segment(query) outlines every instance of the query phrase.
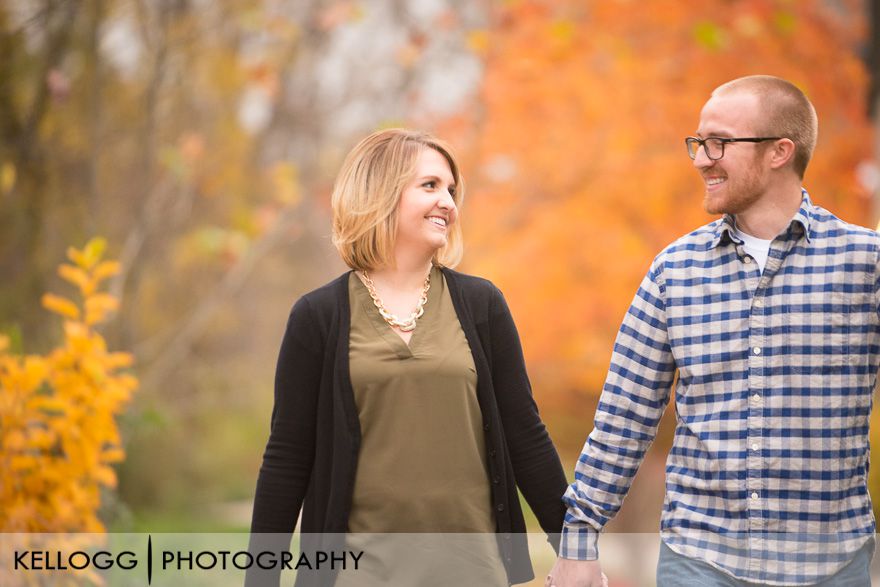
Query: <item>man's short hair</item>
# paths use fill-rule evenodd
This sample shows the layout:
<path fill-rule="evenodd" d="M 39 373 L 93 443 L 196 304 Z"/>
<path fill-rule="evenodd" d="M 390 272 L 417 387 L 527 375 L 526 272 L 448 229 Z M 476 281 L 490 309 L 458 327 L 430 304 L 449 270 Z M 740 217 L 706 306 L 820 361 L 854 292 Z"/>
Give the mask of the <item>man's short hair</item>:
<path fill-rule="evenodd" d="M 777 77 L 766 75 L 754 75 L 735 79 L 720 86 L 713 91 L 712 96 L 742 92 L 748 92 L 757 96 L 762 114 L 755 131 L 764 136 L 780 136 L 792 140 L 796 148 L 793 163 L 793 168 L 802 180 L 816 144 L 818 132 L 818 121 L 815 109 L 810 101 L 802 91 L 792 83 Z"/>
<path fill-rule="evenodd" d="M 427 132 L 397 128 L 376 131 L 358 143 L 347 156 L 337 177 L 331 198 L 332 210 L 332 240 L 346 265 L 357 270 L 372 270 L 394 265 L 393 251 L 397 232 L 398 208 L 402 192 L 414 178 L 420 153 L 425 149 L 432 149 L 443 155 L 450 167 L 455 185 L 453 200 L 460 210 L 464 196 L 464 187 L 458 164 L 448 145 Z M 449 225 L 446 245 L 437 251 L 433 260 L 438 265 L 454 267 L 462 257 L 462 233 L 460 221 Z"/>

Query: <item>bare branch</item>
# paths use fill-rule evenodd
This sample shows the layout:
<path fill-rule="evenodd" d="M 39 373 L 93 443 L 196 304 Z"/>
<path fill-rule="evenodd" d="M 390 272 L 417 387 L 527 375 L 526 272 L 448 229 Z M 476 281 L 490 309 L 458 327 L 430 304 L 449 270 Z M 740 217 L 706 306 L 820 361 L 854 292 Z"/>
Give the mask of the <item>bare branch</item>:
<path fill-rule="evenodd" d="M 240 290 L 260 260 L 270 252 L 283 240 L 290 242 L 289 234 L 296 225 L 301 215 L 299 207 L 291 207 L 284 211 L 270 230 L 252 244 L 247 254 L 240 258 L 236 263 L 225 275 L 209 296 L 203 299 L 182 325 L 175 324 L 173 337 L 166 343 L 167 337 L 162 337 L 152 342 L 149 347 L 142 347 L 135 352 L 139 357 L 139 363 L 149 362 L 148 370 L 142 376 L 141 380 L 144 388 L 152 389 L 161 384 L 179 364 L 186 360 L 194 344 L 205 330 L 224 302 Z M 157 343 L 161 343 L 161 353 L 153 360 L 142 355 L 155 350 Z"/>

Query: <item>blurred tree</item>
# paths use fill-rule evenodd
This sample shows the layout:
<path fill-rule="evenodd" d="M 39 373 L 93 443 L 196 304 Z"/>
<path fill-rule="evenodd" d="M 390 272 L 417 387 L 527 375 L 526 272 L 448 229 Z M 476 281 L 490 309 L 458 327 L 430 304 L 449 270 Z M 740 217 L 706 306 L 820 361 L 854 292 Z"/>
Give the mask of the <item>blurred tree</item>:
<path fill-rule="evenodd" d="M 654 255 L 675 238 L 711 220 L 701 208 L 702 185 L 685 153 L 683 138 L 694 131 L 702 105 L 716 85 L 745 74 L 769 73 L 795 81 L 811 98 L 820 116 L 820 140 L 805 181 L 815 201 L 850 221 L 870 225 L 868 191 L 856 180 L 856 167 L 870 157 L 871 129 L 865 116 L 864 91 L 868 79 L 858 54 L 864 35 L 865 20 L 861 2 L 761 0 L 692 4 L 661 0 L 637 3 L 627 0 L 593 3 L 522 0 L 495 5 L 490 28 L 473 33 L 471 46 L 485 58 L 486 72 L 479 104 L 448 123 L 447 132 L 467 150 L 470 194 L 464 219 L 468 232 L 468 268 L 502 283 L 516 314 L 538 393 L 546 406 L 576 406 L 600 393 L 618 324 Z"/>
<path fill-rule="evenodd" d="M 866 71 L 860 57 L 865 40 L 865 4 L 861 1 L 744 0 L 684 3 L 667 0 L 593 2 L 518 0 L 493 5 L 488 27 L 472 31 L 468 43 L 485 62 L 484 82 L 477 102 L 445 122 L 441 132 L 463 149 L 469 196 L 463 216 L 467 244 L 466 269 L 493 279 L 507 295 L 521 334 L 537 401 L 565 460 L 573 463 L 588 432 L 619 324 L 654 255 L 679 236 L 712 220 L 701 208 L 703 186 L 685 153 L 683 138 L 695 131 L 702 106 L 715 86 L 739 76 L 761 73 L 777 75 L 796 82 L 814 102 L 820 118 L 819 144 L 804 183 L 815 201 L 851 222 L 872 227 L 869 191 L 857 172 L 871 157 L 872 131 L 865 114 Z M 621 532 L 655 532 L 663 499 L 663 466 L 674 427 L 674 413 L 665 415 L 659 436 L 614 527 Z"/>
<path fill-rule="evenodd" d="M 55 100 L 63 99 L 64 80 L 57 70 L 71 43 L 71 29 L 67 25 L 76 15 L 79 4 L 72 2 L 45 2 L 21 27 L 13 28 L 9 14 L 9 7 L 0 7 L 0 81 L 0 163 L 3 167 L 2 193 L 4 204 L 0 209 L 0 232 L 6 236 L 0 243 L 0 266 L 9 280 L 18 286 L 13 292 L 8 288 L 0 289 L 0 308 L 30 309 L 20 315 L 25 329 L 34 334 L 34 302 L 44 290 L 44 278 L 49 272 L 48 256 L 42 246 L 45 234 L 44 220 L 51 202 L 49 195 L 51 179 L 44 171 L 51 154 L 40 139 L 43 124 Z M 40 47 L 29 52 L 25 47 L 26 25 L 40 26 L 42 36 Z"/>
<path fill-rule="evenodd" d="M 92 232 L 106 233 L 124 268 L 111 284 L 111 294 L 123 301 L 119 317 L 105 328 L 110 343 L 134 350 L 143 387 L 127 425 L 130 457 L 121 470 L 122 498 L 137 507 L 174 505 L 192 511 L 191 503 L 250 494 L 268 419 L 273 365 L 288 308 L 297 295 L 320 284 L 342 268 L 330 247 L 327 195 L 342 156 L 359 136 L 382 125 L 403 123 L 412 113 L 447 108 L 476 84 L 480 61 L 464 47 L 462 32 L 447 21 L 466 22 L 483 13 L 458 0 L 432 7 L 416 1 L 387 0 L 363 4 L 351 1 L 196 3 L 185 0 L 91 0 L 75 2 L 13 0 L 0 5 L 0 239 L 0 264 L 8 278 L 0 282 L 0 329 L 38 349 L 50 347 L 56 337 L 34 302 L 51 274 L 45 259 L 57 258 L 67 242 Z M 470 80 L 451 91 L 437 91 L 450 63 L 470 70 Z M 448 22 L 440 35 L 433 32 L 437 21 Z"/>
<path fill-rule="evenodd" d="M 50 280 L 49 262 L 84 234 L 105 233 L 124 269 L 109 286 L 123 309 L 105 331 L 111 346 L 134 349 L 142 385 L 135 409 L 124 425 L 129 437 L 127 461 L 119 473 L 122 498 L 136 507 L 174 505 L 192 511 L 194 503 L 250 495 L 270 410 L 272 369 L 287 310 L 297 295 L 322 283 L 342 268 L 329 243 L 328 193 L 341 159 L 359 137 L 379 126 L 407 124 L 432 128 L 461 148 L 469 186 L 464 221 L 468 236 L 464 269 L 495 279 L 508 296 L 520 327 L 539 402 L 551 419 L 574 413 L 576 422 L 559 439 L 575 455 L 605 371 L 616 327 L 653 254 L 674 237 L 709 220 L 700 210 L 700 186 L 680 143 L 696 126 L 699 109 L 712 87 L 735 76 L 760 71 L 789 77 L 805 88 L 819 109 L 823 131 L 806 183 L 816 200 L 851 221 L 866 222 L 867 198 L 853 171 L 870 139 L 859 89 L 866 87 L 865 71 L 854 55 L 864 36 L 863 4 L 852 0 L 716 0 L 695 5 L 662 0 L 584 3 L 519 0 L 504 3 L 412 0 L 197 3 L 187 0 L 88 0 L 81 2 L 11 0 L 0 5 L 0 268 L 0 329 L 38 349 L 51 347 L 57 336 L 35 302 Z"/>

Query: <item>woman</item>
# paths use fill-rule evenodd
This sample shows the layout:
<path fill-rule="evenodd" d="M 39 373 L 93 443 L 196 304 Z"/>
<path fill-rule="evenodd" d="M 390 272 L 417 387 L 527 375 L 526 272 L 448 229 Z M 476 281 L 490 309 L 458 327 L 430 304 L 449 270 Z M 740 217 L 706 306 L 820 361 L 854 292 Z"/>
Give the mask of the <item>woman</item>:
<path fill-rule="evenodd" d="M 334 243 L 351 271 L 301 298 L 292 309 L 279 356 L 271 431 L 257 485 L 251 533 L 291 533 L 302 508 L 303 552 L 329 534 L 340 533 L 493 533 L 492 548 L 462 566 L 482 583 L 506 585 L 533 578 L 525 537 L 526 529 L 516 490 L 519 486 L 546 533 L 559 532 L 565 512 L 561 497 L 567 485 L 563 470 L 532 398 L 517 332 L 503 296 L 489 281 L 452 271 L 463 251 L 458 213 L 464 194 L 458 165 L 446 144 L 426 133 L 399 129 L 378 131 L 361 141 L 346 158 L 332 194 Z M 297 585 L 320 583 L 314 575 L 298 572 Z M 385 560 L 385 580 L 399 580 L 392 563 Z M 363 585 L 361 570 L 341 579 Z M 407 574 L 405 582 L 426 583 Z"/>

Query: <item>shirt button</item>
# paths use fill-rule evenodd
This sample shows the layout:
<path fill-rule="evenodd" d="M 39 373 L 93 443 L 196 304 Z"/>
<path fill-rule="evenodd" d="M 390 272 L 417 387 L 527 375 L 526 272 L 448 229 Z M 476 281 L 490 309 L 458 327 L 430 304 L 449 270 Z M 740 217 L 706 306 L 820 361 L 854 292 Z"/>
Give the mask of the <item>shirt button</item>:
<path fill-rule="evenodd" d="M 489 451 L 489 456 L 491 457 L 495 457 L 496 455 L 496 451 L 497 450 L 493 449 Z"/>
<path fill-rule="evenodd" d="M 751 497 L 753 500 L 757 500 L 759 498 L 759 494 L 757 492 L 753 492 L 751 495 Z"/>
<path fill-rule="evenodd" d="M 763 299 L 761 298 L 756 298 L 753 303 L 754 306 L 757 307 L 763 307 Z"/>
<path fill-rule="evenodd" d="M 760 355 L 762 351 L 760 347 L 754 347 L 753 349 L 753 353 L 756 355 Z"/>
<path fill-rule="evenodd" d="M 758 443 L 754 443 L 752 444 L 752 448 L 754 451 L 758 451 L 759 449 L 759 445 Z"/>
<path fill-rule="evenodd" d="M 753 395 L 753 400 L 758 401 L 761 399 L 761 396 L 757 393 Z"/>
<path fill-rule="evenodd" d="M 500 512 L 504 510 L 504 504 L 497 504 L 497 510 Z"/>
<path fill-rule="evenodd" d="M 485 423 L 483 428 L 487 431 L 490 429 L 490 425 L 487 423 Z"/>
<path fill-rule="evenodd" d="M 751 257 L 746 256 L 743 261 L 746 264 L 750 264 L 752 261 Z"/>
<path fill-rule="evenodd" d="M 495 476 L 493 479 L 493 483 L 497 485 L 498 484 L 500 484 L 500 478 L 499 476 Z"/>

